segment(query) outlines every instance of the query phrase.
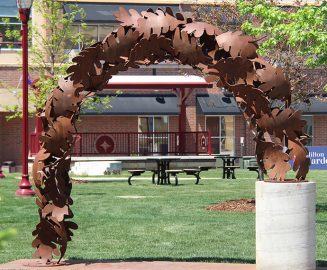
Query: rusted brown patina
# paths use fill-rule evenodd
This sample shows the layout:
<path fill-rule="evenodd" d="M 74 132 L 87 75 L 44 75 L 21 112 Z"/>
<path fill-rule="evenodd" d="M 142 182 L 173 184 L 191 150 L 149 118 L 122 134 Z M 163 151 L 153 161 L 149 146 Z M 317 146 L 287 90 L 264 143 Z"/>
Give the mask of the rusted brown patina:
<path fill-rule="evenodd" d="M 305 179 L 309 166 L 308 150 L 304 147 L 308 136 L 302 132 L 305 122 L 301 120 L 301 113 L 289 108 L 291 97 L 290 83 L 280 68 L 273 67 L 256 54 L 257 45 L 253 38 L 238 32 L 223 32 L 216 27 L 202 22 L 195 22 L 190 18 L 185 18 L 181 13 L 173 14 L 171 9 L 148 10 L 140 13 L 134 10 L 125 11 L 122 7 L 115 15 L 122 25 L 103 40 L 83 50 L 72 60 L 75 64 L 68 68 L 67 77 L 59 80 L 58 86 L 50 95 L 41 114 L 44 130 L 40 137 L 41 149 L 34 160 L 33 177 L 35 182 L 40 221 L 32 235 L 36 237 L 32 245 L 37 249 L 34 255 L 49 261 L 55 255 L 59 255 L 61 259 L 73 234 L 72 230 L 77 228 L 76 224 L 68 220 L 74 216 L 70 208 L 73 202 L 71 195 L 72 182 L 68 174 L 70 167 L 70 151 L 74 142 L 72 134 L 75 130 L 75 123 L 79 115 L 80 107 L 85 98 L 97 91 L 102 90 L 112 76 L 129 68 L 137 68 L 141 65 L 156 64 L 163 61 L 174 61 L 201 70 L 206 77 L 227 89 L 233 94 L 243 114 L 255 136 L 258 163 L 262 170 L 269 175 L 270 180 L 284 181 L 287 173 L 291 168 L 288 161 L 293 160 L 293 170 L 297 172 L 297 180 Z M 277 99 L 286 104 L 285 108 L 272 108 Z"/>

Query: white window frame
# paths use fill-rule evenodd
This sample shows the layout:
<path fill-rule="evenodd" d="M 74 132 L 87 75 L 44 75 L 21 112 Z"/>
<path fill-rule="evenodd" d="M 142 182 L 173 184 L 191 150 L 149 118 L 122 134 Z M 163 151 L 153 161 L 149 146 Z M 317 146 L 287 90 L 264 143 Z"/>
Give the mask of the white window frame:
<path fill-rule="evenodd" d="M 305 120 L 307 119 L 303 118 L 304 117 L 311 117 L 312 121 L 311 120 L 312 126 L 312 131 L 311 138 L 312 146 L 314 146 L 314 137 L 315 139 L 314 132 L 314 115 L 302 115 L 302 119 Z"/>
<path fill-rule="evenodd" d="M 211 136 L 211 138 L 218 139 L 219 139 L 219 153 L 222 154 L 230 154 L 234 155 L 235 153 L 236 144 L 235 129 L 235 119 L 236 119 L 235 115 L 205 115 L 205 130 L 208 130 L 207 125 L 207 118 L 210 117 L 214 117 L 219 118 L 219 132 L 220 132 L 219 136 Z M 232 116 L 233 118 L 233 138 L 234 142 L 233 144 L 233 148 L 231 152 L 222 152 L 220 148 L 221 147 L 220 143 L 221 137 L 222 139 L 221 132 L 221 117 L 225 117 L 228 116 Z M 226 135 L 225 138 L 227 137 Z"/>
<path fill-rule="evenodd" d="M 139 129 L 140 118 L 143 117 L 152 117 L 153 121 L 153 130 L 149 132 L 155 132 L 155 123 L 154 118 L 157 117 L 167 117 L 168 132 L 169 132 L 170 124 L 170 115 L 138 115 L 137 122 L 138 120 L 138 132 L 140 132 Z M 153 133 L 152 137 L 152 142 L 154 146 L 155 140 L 154 134 Z M 138 151 L 140 151 L 140 141 L 138 137 Z M 169 139 L 169 135 L 168 137 L 168 150 L 169 148 L 170 143 Z"/>

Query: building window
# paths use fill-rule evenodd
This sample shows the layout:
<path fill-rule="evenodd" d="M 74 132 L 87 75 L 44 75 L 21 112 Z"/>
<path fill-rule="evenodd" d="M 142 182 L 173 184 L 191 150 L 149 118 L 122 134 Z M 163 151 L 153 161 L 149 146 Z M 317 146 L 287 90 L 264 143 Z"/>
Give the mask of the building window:
<path fill-rule="evenodd" d="M 307 146 L 312 146 L 313 144 L 313 116 L 311 115 L 304 115 L 306 116 L 302 116 L 302 119 L 306 121 L 306 126 L 304 128 L 304 132 L 310 136 L 310 138 L 308 140 Z"/>
<path fill-rule="evenodd" d="M 234 144 L 235 140 L 234 133 L 234 116 L 206 116 L 206 130 L 210 130 L 211 134 L 211 139 L 212 153 L 217 154 L 229 154 L 234 155 Z"/>
<path fill-rule="evenodd" d="M 138 132 L 142 133 L 144 134 L 139 134 L 138 142 L 139 148 L 139 152 L 145 155 L 147 154 L 156 153 L 167 154 L 169 147 L 169 141 L 167 132 L 169 131 L 169 120 L 168 116 L 140 116 L 138 119 Z"/>
<path fill-rule="evenodd" d="M 115 30 L 118 26 L 118 25 L 113 23 L 107 24 L 95 24 L 87 23 L 86 27 L 82 27 L 82 26 L 78 24 L 74 25 L 73 24 L 74 34 L 81 33 L 84 35 L 85 40 L 85 44 L 80 43 L 74 46 L 70 43 L 66 41 L 66 49 L 70 49 L 72 48 L 80 51 L 83 46 L 92 44 L 96 42 L 101 41 L 110 33 Z"/>
<path fill-rule="evenodd" d="M 20 34 L 21 24 L 17 17 L 0 17 L 0 31 L 4 36 L 3 41 L 8 42 L 16 42 L 20 41 Z M 15 49 L 20 48 L 20 45 L 0 45 L 2 50 L 3 49 L 9 49 L 13 48 Z M 8 36 L 6 33 L 9 30 L 13 35 Z"/>

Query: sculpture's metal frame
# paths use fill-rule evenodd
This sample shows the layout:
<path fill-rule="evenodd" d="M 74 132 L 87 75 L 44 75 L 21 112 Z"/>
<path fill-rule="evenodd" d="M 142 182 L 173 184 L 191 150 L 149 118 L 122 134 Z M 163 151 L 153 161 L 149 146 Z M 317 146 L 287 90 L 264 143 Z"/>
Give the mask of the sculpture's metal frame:
<path fill-rule="evenodd" d="M 72 184 L 68 173 L 70 169 L 70 157 L 76 120 L 79 114 L 81 104 L 90 95 L 103 89 L 112 76 L 129 68 L 137 68 L 141 65 L 155 64 L 164 61 L 173 61 L 190 66 L 203 72 L 208 80 L 217 82 L 218 86 L 225 87 L 233 94 L 245 118 L 254 134 L 258 164 L 271 180 L 283 181 L 291 168 L 289 161 L 293 159 L 293 170 L 297 172 L 296 179 L 304 180 L 309 168 L 310 161 L 307 150 L 304 146 L 308 136 L 302 132 L 306 122 L 301 119 L 301 113 L 289 107 L 291 100 L 291 89 L 289 81 L 280 68 L 276 68 L 257 56 L 257 45 L 254 39 L 239 32 L 223 32 L 218 28 L 203 22 L 195 22 L 179 13 L 174 14 L 170 8 L 144 11 L 140 14 L 136 11 L 121 8 L 115 15 L 122 25 L 103 40 L 81 51 L 79 55 L 73 59 L 74 64 L 68 68 L 68 77 L 59 80 L 58 87 L 48 96 L 42 116 L 44 131 L 40 137 L 41 149 L 34 160 L 33 173 L 37 197 L 36 202 L 39 207 L 40 222 L 33 233 L 36 237 L 32 244 L 37 249 L 34 255 L 50 261 L 53 254 L 63 257 L 72 235 L 72 229 L 77 229 L 77 224 L 66 220 L 74 217 L 70 207 L 73 202 L 71 195 Z M 286 104 L 284 109 L 271 106 L 277 99 Z"/>

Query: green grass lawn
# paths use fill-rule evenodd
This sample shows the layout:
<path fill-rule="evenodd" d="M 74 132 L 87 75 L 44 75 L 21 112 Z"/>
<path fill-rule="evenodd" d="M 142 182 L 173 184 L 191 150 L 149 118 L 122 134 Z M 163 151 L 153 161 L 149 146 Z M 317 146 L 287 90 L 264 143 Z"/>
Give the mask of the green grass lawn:
<path fill-rule="evenodd" d="M 73 188 L 72 196 L 74 200 L 73 211 L 75 215 L 74 220 L 80 226 L 69 245 L 65 258 L 72 259 L 107 260 L 105 259 L 158 260 L 229 262 L 245 262 L 253 263 L 255 259 L 255 213 L 230 213 L 205 211 L 205 208 L 210 204 L 232 199 L 253 198 L 255 193 L 254 189 L 256 173 L 238 169 L 237 174 L 238 180 L 226 180 L 218 179 L 202 180 L 199 185 L 194 185 L 195 182 L 181 179 L 179 186 L 160 186 L 152 185 L 150 180 L 135 180 L 132 186 L 128 186 L 126 181 L 114 181 L 97 183 L 75 184 Z M 0 263 L 23 258 L 30 258 L 34 251 L 31 245 L 33 238 L 31 233 L 38 221 L 37 207 L 34 198 L 18 198 L 14 196 L 19 180 L 19 174 L 13 174 L 0 181 L 0 231 L 7 228 L 16 228 L 18 232 L 16 236 L 10 240 L 6 248 L 0 251 Z M 317 257 L 320 265 L 327 265 L 327 171 L 312 171 L 307 178 L 317 182 L 317 206 L 320 210 L 317 214 Z M 202 177 L 221 177 L 221 171 L 202 172 Z M 145 196 L 141 198 L 131 198 L 127 196 Z"/>

